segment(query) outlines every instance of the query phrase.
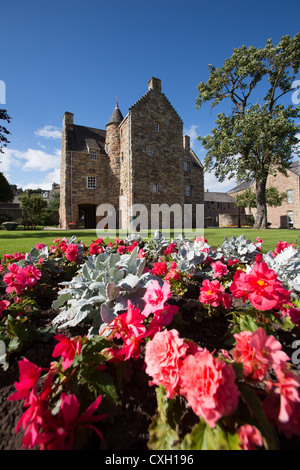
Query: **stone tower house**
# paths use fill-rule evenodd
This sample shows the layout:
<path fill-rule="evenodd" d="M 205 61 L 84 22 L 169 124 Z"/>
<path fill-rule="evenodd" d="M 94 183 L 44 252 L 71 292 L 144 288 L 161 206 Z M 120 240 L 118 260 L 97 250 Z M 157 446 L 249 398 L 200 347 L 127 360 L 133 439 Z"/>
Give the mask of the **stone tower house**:
<path fill-rule="evenodd" d="M 60 224 L 62 228 L 77 226 L 83 219 L 85 228 L 95 228 L 100 218 L 97 214 L 97 207 L 101 204 L 109 204 L 115 207 L 117 218 L 117 226 L 127 229 L 132 221 L 131 207 L 136 204 L 142 204 L 147 207 L 149 218 L 154 204 L 171 206 L 176 204 L 183 208 L 184 204 L 203 204 L 203 168 L 195 153 L 191 150 L 189 136 L 183 136 L 183 122 L 161 90 L 161 80 L 152 77 L 148 83 L 148 90 L 136 103 L 131 106 L 127 115 L 123 116 L 117 104 L 104 130 L 87 127 L 73 124 L 73 113 L 65 112 L 63 119 L 62 142 L 60 209 Z"/>

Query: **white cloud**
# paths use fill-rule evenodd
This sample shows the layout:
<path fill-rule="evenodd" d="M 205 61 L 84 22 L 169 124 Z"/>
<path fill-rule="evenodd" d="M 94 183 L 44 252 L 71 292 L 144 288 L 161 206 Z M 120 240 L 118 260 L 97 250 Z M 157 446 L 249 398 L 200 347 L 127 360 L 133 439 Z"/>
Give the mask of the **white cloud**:
<path fill-rule="evenodd" d="M 50 125 L 45 125 L 44 127 L 35 131 L 35 135 L 37 135 L 43 137 L 47 139 L 51 139 L 60 140 L 62 135 L 62 134 L 61 130 L 57 127 Z"/>
<path fill-rule="evenodd" d="M 207 188 L 209 191 L 214 192 L 226 192 L 231 189 L 237 184 L 234 179 L 226 179 L 222 182 L 219 182 L 218 180 L 213 173 L 205 172 L 204 177 L 204 187 L 206 192 Z"/>
<path fill-rule="evenodd" d="M 196 129 L 200 126 L 195 125 L 191 125 L 190 128 L 186 128 L 183 130 L 183 134 L 186 135 L 188 135 L 190 138 L 190 143 L 192 148 L 194 148 L 195 144 L 199 142 L 198 139 L 198 135 L 199 135 L 196 131 Z"/>
<path fill-rule="evenodd" d="M 5 149 L 3 159 L 6 163 L 2 171 L 5 172 L 9 172 L 12 166 L 16 166 L 20 167 L 22 171 L 29 171 L 34 170 L 43 172 L 58 168 L 60 167 L 60 149 L 56 149 L 53 153 L 48 153 L 42 150 L 38 149 L 33 149 L 29 148 L 28 150 L 22 151 L 11 149 Z"/>
<path fill-rule="evenodd" d="M 40 189 L 47 190 L 51 189 L 52 185 L 52 183 L 55 183 L 60 184 L 60 169 L 58 168 L 53 171 L 46 174 L 44 178 L 45 179 L 38 180 L 34 182 L 30 182 L 25 184 L 22 184 L 22 182 L 18 183 L 17 184 L 18 187 L 22 187 L 23 190 L 30 189 Z"/>

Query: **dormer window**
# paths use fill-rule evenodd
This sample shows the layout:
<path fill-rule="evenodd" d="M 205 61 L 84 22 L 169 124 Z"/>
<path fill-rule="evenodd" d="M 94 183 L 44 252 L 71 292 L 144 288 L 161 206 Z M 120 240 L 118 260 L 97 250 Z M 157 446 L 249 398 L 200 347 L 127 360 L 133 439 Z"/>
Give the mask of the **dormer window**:
<path fill-rule="evenodd" d="M 154 155 L 154 151 L 153 148 L 148 146 L 146 151 L 148 156 L 152 156 Z"/>
<path fill-rule="evenodd" d="M 97 151 L 95 150 L 91 150 L 90 152 L 91 160 L 97 160 Z"/>

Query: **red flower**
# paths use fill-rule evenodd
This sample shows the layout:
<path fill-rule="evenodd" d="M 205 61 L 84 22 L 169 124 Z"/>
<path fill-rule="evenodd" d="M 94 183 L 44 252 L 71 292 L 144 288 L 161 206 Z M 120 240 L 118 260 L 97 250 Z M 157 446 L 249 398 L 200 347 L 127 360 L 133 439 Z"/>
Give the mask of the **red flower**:
<path fill-rule="evenodd" d="M 68 260 L 73 262 L 76 261 L 78 254 L 78 246 L 75 244 L 70 244 L 66 247 L 65 251 L 63 250 L 65 253 L 66 257 Z"/>
<path fill-rule="evenodd" d="M 152 273 L 155 275 L 160 276 L 164 276 L 167 274 L 168 270 L 167 264 L 165 261 L 161 261 L 153 264 Z"/>
<path fill-rule="evenodd" d="M 76 353 L 80 355 L 82 345 L 81 341 L 81 337 L 76 337 L 72 339 L 68 339 L 65 335 L 58 334 L 53 338 L 60 342 L 54 348 L 52 356 L 55 357 L 61 356 L 63 360 L 62 363 L 64 369 L 67 369 L 72 363 L 75 357 Z"/>
<path fill-rule="evenodd" d="M 229 308 L 231 304 L 231 299 L 229 295 L 224 292 L 225 290 L 224 286 L 220 285 L 218 280 L 209 281 L 207 279 L 203 281 L 200 291 L 199 301 L 207 305 L 211 305 L 213 307 L 217 307 L 222 304 L 225 308 Z"/>
<path fill-rule="evenodd" d="M 240 270 L 236 272 L 230 288 L 233 297 L 237 298 L 242 297 L 244 302 L 247 298 L 255 308 L 259 310 L 264 310 L 279 309 L 282 305 L 290 300 L 290 293 L 283 286 L 281 282 L 277 280 L 277 275 L 274 271 L 270 269 L 266 263 L 262 262 L 255 264 L 251 271 L 248 274 Z"/>

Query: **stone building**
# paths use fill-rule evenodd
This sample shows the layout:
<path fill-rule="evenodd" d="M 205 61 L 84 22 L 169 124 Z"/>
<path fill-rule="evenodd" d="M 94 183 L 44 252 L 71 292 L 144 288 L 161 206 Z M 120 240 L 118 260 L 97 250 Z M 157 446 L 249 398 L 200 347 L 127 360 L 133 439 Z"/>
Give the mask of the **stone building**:
<path fill-rule="evenodd" d="M 150 223 L 151 205 L 157 204 L 179 205 L 184 213 L 184 204 L 203 205 L 203 167 L 190 146 L 189 136 L 183 136 L 183 122 L 165 95 L 161 92 L 161 80 L 153 77 L 148 81 L 148 91 L 135 103 L 130 108 L 126 116 L 123 116 L 117 104 L 104 130 L 74 124 L 74 115 L 67 111 L 63 118 L 60 196 L 60 224 L 63 229 L 73 225 L 78 226 L 80 220 L 84 220 L 84 228 L 95 228 L 102 216 L 97 209 L 99 205 L 108 204 L 115 208 L 117 227 L 128 228 L 133 220 L 131 207 L 136 204 L 142 204 L 147 207 L 148 221 Z M 176 224 L 176 216 L 171 224 Z M 195 221 L 195 216 L 193 211 L 193 224 Z"/>
<path fill-rule="evenodd" d="M 300 160 L 298 160 L 293 162 L 287 171 L 287 175 L 278 172 L 276 176 L 269 175 L 267 183 L 267 187 L 274 187 L 278 189 L 279 193 L 285 192 L 287 197 L 279 207 L 275 207 L 267 206 L 267 219 L 271 228 L 293 228 L 300 229 Z M 242 183 L 227 192 L 234 197 L 249 188 L 255 193 L 255 181 Z M 256 213 L 256 207 L 250 210 L 254 217 Z M 249 213 L 249 209 L 245 210 Z"/>
<path fill-rule="evenodd" d="M 234 226 L 244 225 L 246 222 L 244 215 L 244 210 L 239 208 L 236 206 L 234 197 L 226 193 L 218 192 L 213 192 L 206 190 L 204 194 L 204 212 L 205 216 L 204 219 L 205 227 L 211 227 Z"/>

